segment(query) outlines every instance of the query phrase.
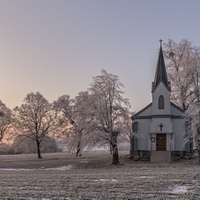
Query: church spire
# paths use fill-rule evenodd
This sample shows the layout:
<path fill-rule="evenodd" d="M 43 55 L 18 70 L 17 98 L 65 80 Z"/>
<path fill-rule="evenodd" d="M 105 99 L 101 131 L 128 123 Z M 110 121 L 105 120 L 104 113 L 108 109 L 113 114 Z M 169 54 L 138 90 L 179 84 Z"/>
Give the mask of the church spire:
<path fill-rule="evenodd" d="M 162 40 L 158 41 L 160 42 L 160 47 L 159 54 L 158 58 L 156 71 L 153 85 L 153 90 L 157 87 L 160 82 L 163 82 L 166 87 L 169 91 L 171 90 L 170 85 L 168 81 L 167 74 L 165 66 L 164 58 L 162 48 Z"/>

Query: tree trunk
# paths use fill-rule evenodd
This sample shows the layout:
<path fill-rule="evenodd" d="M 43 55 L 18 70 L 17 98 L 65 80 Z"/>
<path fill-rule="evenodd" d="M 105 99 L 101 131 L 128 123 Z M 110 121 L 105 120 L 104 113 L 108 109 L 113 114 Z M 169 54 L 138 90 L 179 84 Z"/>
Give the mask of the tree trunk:
<path fill-rule="evenodd" d="M 81 142 L 79 140 L 78 142 L 76 154 L 76 157 L 81 156 L 81 150 L 80 145 L 81 147 Z"/>
<path fill-rule="evenodd" d="M 37 145 L 37 149 L 38 159 L 43 158 L 41 157 L 40 146 L 40 142 L 38 141 L 36 141 Z"/>
<path fill-rule="evenodd" d="M 110 143 L 110 153 L 112 156 L 112 147 Z"/>
<path fill-rule="evenodd" d="M 118 151 L 117 144 L 112 144 L 112 164 L 119 164 L 119 156 Z"/>
<path fill-rule="evenodd" d="M 200 161 L 200 150 L 197 150 L 199 157 L 199 163 Z"/>

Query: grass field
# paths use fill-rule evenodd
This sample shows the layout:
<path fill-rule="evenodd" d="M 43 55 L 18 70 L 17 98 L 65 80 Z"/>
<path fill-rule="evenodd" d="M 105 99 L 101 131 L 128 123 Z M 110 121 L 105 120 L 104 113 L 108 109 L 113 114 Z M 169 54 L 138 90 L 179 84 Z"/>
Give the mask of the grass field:
<path fill-rule="evenodd" d="M 0 156 L 0 199 L 41 199 L 45 200 L 52 199 L 69 200 L 116 199 L 130 200 L 135 199 L 183 199 L 192 199 L 190 200 L 200 199 L 200 166 L 197 158 L 190 160 L 183 160 L 177 161 L 171 164 L 155 164 L 147 162 L 136 162 L 127 158 L 128 152 L 120 152 L 120 160 L 121 164 L 116 166 L 111 165 L 111 157 L 108 152 L 84 152 L 82 158 L 75 158 L 75 155 L 71 155 L 63 153 L 43 154 L 43 159 L 37 159 L 37 155 L 4 155 Z"/>

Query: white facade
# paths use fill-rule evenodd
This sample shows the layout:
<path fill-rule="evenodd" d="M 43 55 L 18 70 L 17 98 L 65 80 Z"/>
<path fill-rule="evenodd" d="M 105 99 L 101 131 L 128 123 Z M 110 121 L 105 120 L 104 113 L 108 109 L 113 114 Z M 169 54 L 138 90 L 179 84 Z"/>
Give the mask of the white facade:
<path fill-rule="evenodd" d="M 169 108 L 166 115 L 165 113 L 154 115 L 155 113 L 151 111 L 155 110 L 157 109 L 153 109 L 153 108 L 153 104 L 150 104 L 148 108 L 139 112 L 135 116 L 134 123 L 137 123 L 137 130 L 135 130 L 139 135 L 139 137 L 134 139 L 138 140 L 137 141 L 137 147 L 135 147 L 135 150 L 144 151 L 148 151 L 157 150 L 156 147 L 156 140 L 157 134 L 166 134 L 166 151 L 186 151 L 186 147 L 183 142 L 184 133 L 185 133 L 186 124 L 186 120 L 182 117 L 183 113 L 179 108 L 172 103 L 170 103 Z M 168 112 L 169 110 L 172 112 Z"/>
<path fill-rule="evenodd" d="M 170 155 L 174 155 L 182 153 L 185 154 L 190 151 L 190 147 L 189 147 L 183 143 L 183 138 L 186 131 L 186 121 L 183 117 L 183 110 L 171 102 L 170 101 L 170 91 L 171 93 L 170 83 L 168 82 L 167 75 L 164 62 L 162 47 L 160 49 L 157 66 L 154 82 L 152 84 L 152 103 L 147 106 L 132 117 L 133 121 L 133 131 L 138 133 L 139 137 L 133 137 L 131 141 L 131 154 L 145 157 L 146 156 L 151 156 L 151 151 L 166 151 Z"/>

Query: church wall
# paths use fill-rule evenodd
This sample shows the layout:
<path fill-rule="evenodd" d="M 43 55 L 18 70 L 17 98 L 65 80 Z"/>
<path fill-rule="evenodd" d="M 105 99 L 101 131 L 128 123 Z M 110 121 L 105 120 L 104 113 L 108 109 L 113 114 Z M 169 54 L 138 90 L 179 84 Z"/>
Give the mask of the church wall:
<path fill-rule="evenodd" d="M 174 151 L 175 147 L 174 149 L 174 137 L 173 133 L 169 133 L 171 134 L 167 134 L 167 139 L 166 150 L 169 151 Z"/>
<path fill-rule="evenodd" d="M 177 116 L 182 116 L 184 114 L 182 112 L 172 105 L 171 106 L 171 114 L 176 116 L 179 115 Z"/>
<path fill-rule="evenodd" d="M 150 116 L 152 113 L 152 104 L 148 105 L 148 106 L 143 109 L 145 110 L 140 111 L 142 112 L 137 115 L 137 116 L 141 116 L 139 117 L 144 116 Z"/>
<path fill-rule="evenodd" d="M 185 119 L 172 119 L 173 125 L 173 130 L 174 136 L 173 134 L 174 140 L 174 151 L 185 151 L 186 149 L 185 145 L 183 143 L 183 136 L 185 128 Z"/>
<path fill-rule="evenodd" d="M 149 151 L 155 151 L 156 149 L 156 133 L 150 133 L 149 143 L 148 147 Z M 152 139 L 151 140 L 151 138 L 152 138 Z"/>
<path fill-rule="evenodd" d="M 149 135 L 150 125 L 151 119 L 137 119 L 138 123 L 138 132 L 139 130 L 138 134 L 142 136 L 138 138 L 137 141 L 138 144 L 137 145 L 138 150 L 148 150 L 148 138 L 150 137 Z"/>
<path fill-rule="evenodd" d="M 170 96 L 169 92 L 165 86 L 161 81 L 160 83 L 155 90 L 152 95 L 153 95 L 152 111 L 152 115 L 163 115 L 163 114 L 167 115 L 171 114 L 170 105 Z M 158 109 L 158 99 L 161 94 L 164 98 L 164 109 Z"/>
<path fill-rule="evenodd" d="M 172 130 L 172 124 L 170 118 L 153 118 L 151 123 L 150 126 L 150 132 L 153 133 L 170 133 L 174 132 Z M 162 130 L 161 132 L 159 125 L 162 124 L 163 126 Z"/>
<path fill-rule="evenodd" d="M 154 137 L 156 140 L 156 134 L 162 133 L 166 134 L 166 150 L 169 151 L 173 151 L 174 149 L 174 140 L 172 135 L 173 131 L 173 126 L 170 118 L 153 118 L 151 123 L 150 125 L 150 129 L 151 137 Z M 156 142 L 151 142 L 150 145 L 150 149 L 152 150 L 156 150 Z M 160 127 L 161 123 L 162 125 L 162 130 Z"/>

